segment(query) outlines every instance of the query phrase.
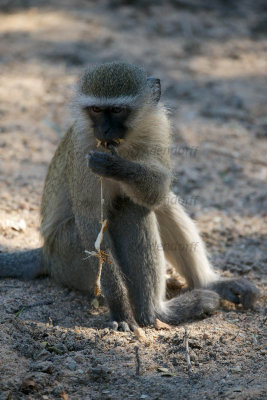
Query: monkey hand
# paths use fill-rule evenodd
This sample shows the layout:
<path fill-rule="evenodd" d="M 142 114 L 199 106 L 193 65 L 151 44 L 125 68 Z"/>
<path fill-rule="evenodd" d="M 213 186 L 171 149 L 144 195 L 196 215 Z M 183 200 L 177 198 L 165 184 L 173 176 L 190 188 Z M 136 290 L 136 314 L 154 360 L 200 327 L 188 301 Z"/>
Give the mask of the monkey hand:
<path fill-rule="evenodd" d="M 127 170 L 128 174 L 130 169 L 127 161 L 115 154 L 104 153 L 104 152 L 91 151 L 88 156 L 88 164 L 90 169 L 95 173 L 101 176 L 106 177 L 121 179 L 123 178 Z"/>
<path fill-rule="evenodd" d="M 259 295 L 259 290 L 251 283 L 248 280 L 241 278 L 237 279 L 222 279 L 217 281 L 212 284 L 210 288 L 218 293 L 222 298 L 232 302 L 236 304 L 242 304 L 245 309 L 251 308 L 255 303 Z"/>

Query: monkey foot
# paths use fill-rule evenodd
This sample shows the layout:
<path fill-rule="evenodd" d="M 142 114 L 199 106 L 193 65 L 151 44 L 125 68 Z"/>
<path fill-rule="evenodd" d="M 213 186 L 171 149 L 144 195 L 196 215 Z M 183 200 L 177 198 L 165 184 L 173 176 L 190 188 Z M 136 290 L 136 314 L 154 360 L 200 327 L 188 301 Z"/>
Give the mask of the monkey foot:
<path fill-rule="evenodd" d="M 133 331 L 139 326 L 129 323 L 128 323 L 125 321 L 121 321 L 119 322 L 115 321 L 111 321 L 108 326 L 112 330 L 117 331 L 128 332 Z"/>
<path fill-rule="evenodd" d="M 241 278 L 233 279 L 223 279 L 216 282 L 211 285 L 211 289 L 217 292 L 222 298 L 232 302 L 236 304 L 242 304 L 245 309 L 247 309 L 253 306 L 259 295 L 259 290 L 251 283 L 245 279 Z"/>

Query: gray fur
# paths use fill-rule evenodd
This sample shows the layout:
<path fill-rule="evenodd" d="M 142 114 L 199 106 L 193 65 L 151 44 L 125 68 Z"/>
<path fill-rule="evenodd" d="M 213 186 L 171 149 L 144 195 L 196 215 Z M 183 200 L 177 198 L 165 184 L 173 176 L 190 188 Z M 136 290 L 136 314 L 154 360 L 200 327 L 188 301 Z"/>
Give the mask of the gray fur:
<path fill-rule="evenodd" d="M 235 302 L 239 301 L 245 306 L 252 306 L 256 298 L 256 288 L 245 280 L 226 281 L 219 278 L 210 265 L 202 242 L 194 224 L 177 202 L 169 201 L 174 196 L 170 191 L 171 174 L 169 152 L 170 125 L 164 107 L 158 103 L 160 92 L 159 80 L 149 80 L 141 68 L 122 63 L 113 63 L 87 70 L 81 81 L 80 91 L 82 98 L 99 99 L 108 105 L 117 98 L 120 105 L 123 96 L 135 98 L 134 114 L 129 120 L 127 137 L 112 154 L 105 148 L 97 149 L 92 125 L 81 110 L 76 109 L 77 120 L 62 140 L 51 162 L 45 182 L 41 208 L 41 231 L 44 241 L 43 249 L 17 256 L 0 255 L 0 277 L 35 277 L 44 272 L 50 273 L 53 278 L 61 284 L 92 294 L 96 277 L 98 260 L 94 257 L 86 258 L 85 250 L 94 250 L 94 243 L 100 229 L 100 185 L 99 176 L 102 176 L 104 192 L 104 216 L 110 222 L 101 247 L 109 253 L 111 264 L 103 264 L 101 283 L 115 326 L 125 330 L 141 325 L 154 324 L 156 318 L 169 323 L 177 324 L 192 318 L 205 316 L 219 307 L 219 295 Z M 186 279 L 192 291 L 169 301 L 165 301 L 165 268 L 166 258 Z M 160 244 L 175 242 L 190 246 L 192 241 L 201 243 L 194 253 L 181 253 L 178 247 L 173 249 L 161 248 Z"/>
<path fill-rule="evenodd" d="M 31 250 L 30 251 L 11 253 L 6 253 L 0 254 L 0 278 L 4 278 L 11 277 L 15 278 L 32 279 L 36 278 L 42 275 L 46 275 L 48 273 L 48 269 L 42 261 L 42 249 L 41 248 L 37 249 Z"/>

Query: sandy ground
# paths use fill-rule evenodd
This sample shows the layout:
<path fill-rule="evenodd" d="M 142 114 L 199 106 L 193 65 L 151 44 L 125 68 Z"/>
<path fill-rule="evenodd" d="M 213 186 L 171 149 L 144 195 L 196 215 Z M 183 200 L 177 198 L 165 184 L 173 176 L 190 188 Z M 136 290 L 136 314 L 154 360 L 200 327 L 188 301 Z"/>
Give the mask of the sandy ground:
<path fill-rule="evenodd" d="M 94 303 L 80 294 L 57 286 L 48 278 L 35 281 L 1 280 L 0 285 L 0 399 L 214 399 L 266 399 L 266 349 L 264 339 L 266 312 L 264 290 L 266 286 L 267 242 L 267 168 L 266 43 L 267 9 L 265 1 L 213 1 L 181 0 L 161 2 L 157 1 L 41 1 L 1 1 L 0 33 L 0 252 L 33 248 L 40 245 L 39 228 L 39 207 L 43 183 L 49 162 L 61 137 L 73 119 L 69 105 L 76 79 L 86 64 L 117 59 L 143 64 L 150 73 L 161 78 L 163 89 L 163 99 L 170 109 L 173 128 L 174 189 L 200 227 L 216 269 L 226 276 L 241 275 L 253 281 L 262 292 L 255 311 L 245 311 L 226 303 L 213 317 L 188 323 L 189 346 L 192 363 L 193 375 L 189 376 L 187 369 L 183 325 L 168 330 L 145 329 L 147 342 L 141 342 L 131 333 L 112 332 L 107 329 L 108 316 L 107 309 Z M 140 371 L 137 375 L 137 350 L 140 358 Z"/>

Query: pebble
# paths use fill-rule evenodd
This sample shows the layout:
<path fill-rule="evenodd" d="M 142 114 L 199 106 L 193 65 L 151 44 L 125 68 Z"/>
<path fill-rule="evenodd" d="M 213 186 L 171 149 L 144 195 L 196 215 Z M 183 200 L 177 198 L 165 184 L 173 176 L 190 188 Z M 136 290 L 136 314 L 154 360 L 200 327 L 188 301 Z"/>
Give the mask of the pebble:
<path fill-rule="evenodd" d="M 156 369 L 158 370 L 156 371 L 166 373 L 170 371 L 168 369 L 163 367 L 160 367 Z"/>
<path fill-rule="evenodd" d="M 197 360 L 197 356 L 195 352 L 193 351 L 190 352 L 190 357 L 191 361 L 196 361 Z"/>
<path fill-rule="evenodd" d="M 233 371 L 231 372 L 238 373 L 242 371 L 242 368 L 240 366 L 236 366 L 231 369 Z"/>
<path fill-rule="evenodd" d="M 109 381 L 110 379 L 110 375 L 111 371 L 105 368 L 101 367 L 96 367 L 94 368 L 90 368 L 88 371 L 89 374 L 92 380 L 97 381 L 101 381 L 101 380 L 105 381 Z"/>
<path fill-rule="evenodd" d="M 39 371 L 45 373 L 51 374 L 53 371 L 53 363 L 50 361 L 39 361 L 37 362 L 33 362 L 31 365 L 31 369 L 34 371 Z"/>
<path fill-rule="evenodd" d="M 68 357 L 67 357 L 65 361 L 65 363 L 66 367 L 72 371 L 74 371 L 76 369 L 77 365 L 77 364 L 72 358 Z"/>
<path fill-rule="evenodd" d="M 242 392 L 243 388 L 240 386 L 235 387 L 233 388 L 233 392 Z"/>
<path fill-rule="evenodd" d="M 60 342 L 58 343 L 57 343 L 55 347 L 61 352 L 63 353 L 67 353 L 68 351 L 68 349 L 66 345 Z"/>
<path fill-rule="evenodd" d="M 62 384 L 58 384 L 57 386 L 53 388 L 52 393 L 52 394 L 57 395 L 61 395 L 64 391 L 64 386 Z"/>
<path fill-rule="evenodd" d="M 84 356 L 80 354 L 78 354 L 74 356 L 74 358 L 75 362 L 80 363 L 84 362 L 85 360 Z"/>
<path fill-rule="evenodd" d="M 77 372 L 77 373 L 82 375 L 84 372 L 82 369 L 78 369 Z"/>
<path fill-rule="evenodd" d="M 51 355 L 48 351 L 44 349 L 45 350 L 43 350 L 39 353 L 37 354 L 36 359 L 45 360 L 51 356 Z"/>

